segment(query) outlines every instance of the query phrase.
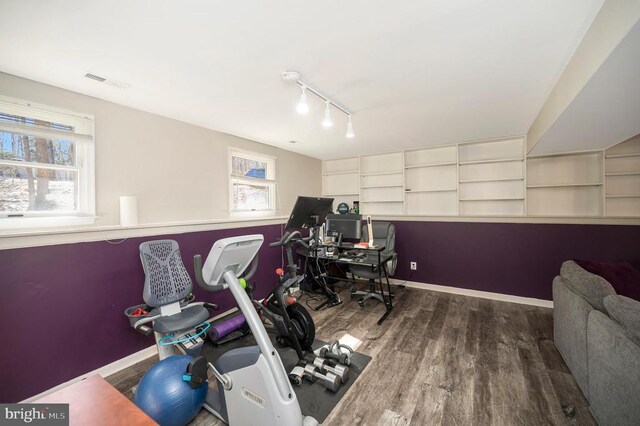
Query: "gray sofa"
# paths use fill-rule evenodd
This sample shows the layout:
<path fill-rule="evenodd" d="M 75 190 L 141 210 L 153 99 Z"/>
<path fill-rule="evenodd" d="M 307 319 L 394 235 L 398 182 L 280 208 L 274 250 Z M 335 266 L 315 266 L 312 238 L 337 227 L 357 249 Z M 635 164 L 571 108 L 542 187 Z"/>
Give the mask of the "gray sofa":
<path fill-rule="evenodd" d="M 586 271 L 571 260 L 562 264 L 561 273 L 553 280 L 554 322 L 554 340 L 558 349 L 589 403 L 591 412 L 600 425 L 640 425 L 640 302 L 616 294 L 611 284 L 599 276 Z"/>

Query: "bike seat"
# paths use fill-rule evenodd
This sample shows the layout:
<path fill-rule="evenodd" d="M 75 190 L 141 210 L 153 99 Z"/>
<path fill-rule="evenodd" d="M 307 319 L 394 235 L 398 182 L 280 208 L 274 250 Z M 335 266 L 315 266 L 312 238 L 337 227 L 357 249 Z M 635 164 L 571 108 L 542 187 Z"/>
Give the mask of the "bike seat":
<path fill-rule="evenodd" d="M 197 305 L 183 310 L 176 314 L 168 316 L 162 316 L 154 321 L 154 331 L 162 333 L 169 333 L 193 328 L 204 321 L 208 320 L 209 316 L 207 309 L 199 305 Z"/>

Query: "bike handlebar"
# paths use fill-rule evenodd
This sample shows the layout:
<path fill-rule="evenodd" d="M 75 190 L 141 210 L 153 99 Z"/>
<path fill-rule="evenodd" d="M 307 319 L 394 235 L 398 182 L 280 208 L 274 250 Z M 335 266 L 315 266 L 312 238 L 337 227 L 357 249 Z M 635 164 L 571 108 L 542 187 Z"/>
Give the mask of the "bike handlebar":
<path fill-rule="evenodd" d="M 257 270 L 259 262 L 259 257 L 257 253 L 249 266 L 249 270 L 244 273 L 242 277 L 243 278 L 247 281 L 252 278 L 255 273 Z"/>
<path fill-rule="evenodd" d="M 294 238 L 299 237 L 292 243 L 297 243 L 301 245 L 306 248 L 309 248 L 308 242 L 312 237 L 302 238 L 301 234 L 298 230 L 293 232 L 287 232 L 282 236 L 280 240 L 269 244 L 269 247 L 273 248 L 287 246 L 291 243 Z"/>

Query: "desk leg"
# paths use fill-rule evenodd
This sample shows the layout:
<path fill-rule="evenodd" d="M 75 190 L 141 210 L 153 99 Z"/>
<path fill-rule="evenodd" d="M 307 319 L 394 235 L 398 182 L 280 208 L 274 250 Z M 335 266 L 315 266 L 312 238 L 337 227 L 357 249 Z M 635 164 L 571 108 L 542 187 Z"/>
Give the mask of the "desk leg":
<path fill-rule="evenodd" d="M 384 284 L 382 280 L 382 275 L 379 280 L 380 288 L 383 300 L 386 308 L 386 311 L 376 324 L 381 325 L 393 309 L 392 299 L 393 299 L 391 292 L 390 284 L 387 270 L 385 262 L 382 266 L 384 274 L 384 277 L 386 281 L 388 293 L 388 297 L 385 297 Z"/>
<path fill-rule="evenodd" d="M 309 263 L 309 270 L 311 277 L 311 287 L 315 283 L 320 287 L 326 299 L 318 305 L 313 307 L 308 305 L 313 311 L 317 311 L 325 307 L 332 307 L 343 303 L 339 296 L 335 290 L 335 285 L 334 278 L 330 277 L 327 272 L 327 265 L 331 262 L 325 259 L 323 261 L 325 272 L 324 277 L 317 263 L 315 269 L 312 262 Z M 331 280 L 331 284 L 327 284 L 326 280 Z M 315 262 L 319 262 L 317 258 Z"/>

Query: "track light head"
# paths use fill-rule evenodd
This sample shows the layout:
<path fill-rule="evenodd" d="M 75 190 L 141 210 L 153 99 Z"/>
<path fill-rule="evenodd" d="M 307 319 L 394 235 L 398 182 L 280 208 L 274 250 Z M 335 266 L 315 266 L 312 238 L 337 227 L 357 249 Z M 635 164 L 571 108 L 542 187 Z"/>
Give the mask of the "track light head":
<path fill-rule="evenodd" d="M 326 106 L 322 123 L 322 127 L 329 128 L 333 126 L 333 123 L 331 117 L 330 107 L 331 103 L 328 101 L 326 101 Z"/>
<path fill-rule="evenodd" d="M 296 109 L 298 113 L 303 115 L 308 113 L 309 111 L 309 106 L 307 101 L 306 86 L 302 85 L 304 86 L 301 86 L 302 91 L 301 94 L 300 99 L 296 107 Z"/>
<path fill-rule="evenodd" d="M 282 73 L 282 76 L 283 80 L 288 81 L 294 81 L 296 82 L 300 80 L 301 76 L 300 72 L 294 71 L 286 71 Z"/>
<path fill-rule="evenodd" d="M 355 137 L 355 134 L 353 130 L 353 127 L 351 119 L 351 115 L 349 115 L 347 127 L 347 131 L 345 137 L 350 139 Z"/>

